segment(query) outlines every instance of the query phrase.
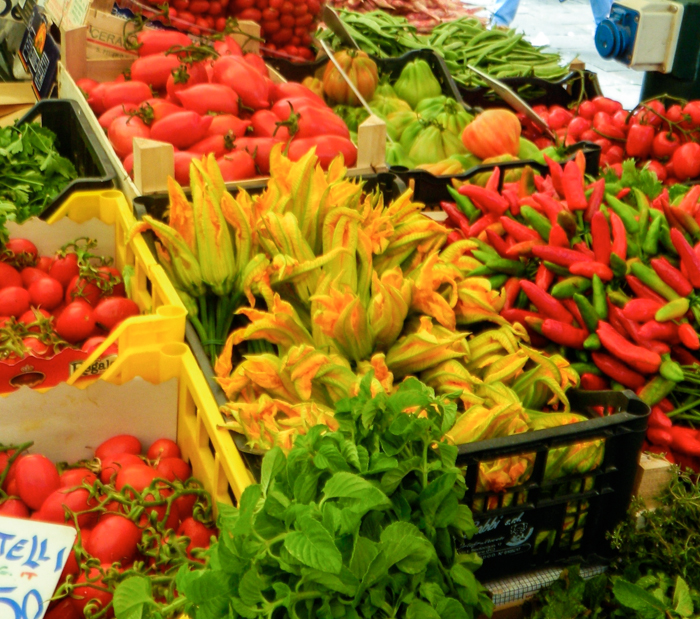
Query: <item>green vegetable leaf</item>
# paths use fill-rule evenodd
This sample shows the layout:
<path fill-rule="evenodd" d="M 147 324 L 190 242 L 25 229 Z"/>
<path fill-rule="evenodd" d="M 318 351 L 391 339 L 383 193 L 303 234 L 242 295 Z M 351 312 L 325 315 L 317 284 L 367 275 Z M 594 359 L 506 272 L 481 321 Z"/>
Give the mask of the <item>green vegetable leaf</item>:
<path fill-rule="evenodd" d="M 441 619 L 441 616 L 433 607 L 419 599 L 414 599 L 412 603 L 409 606 L 406 612 L 406 619 Z"/>
<path fill-rule="evenodd" d="M 323 490 L 326 499 L 339 498 L 355 499 L 356 501 L 354 508 L 360 511 L 364 512 L 381 507 L 391 507 L 391 502 L 385 494 L 378 488 L 360 476 L 352 473 L 344 472 L 337 472 L 326 483 Z"/>
<path fill-rule="evenodd" d="M 379 553 L 379 545 L 376 543 L 362 536 L 358 536 L 355 542 L 352 556 L 350 562 L 350 569 L 357 579 L 363 579 L 370 565 Z"/>
<path fill-rule="evenodd" d="M 153 602 L 152 593 L 151 582 L 149 578 L 138 576 L 133 576 L 125 580 L 118 585 L 115 591 L 113 600 L 115 612 L 121 619 L 141 619 L 146 605 Z"/>
<path fill-rule="evenodd" d="M 298 521 L 300 530 L 289 533 L 284 540 L 284 546 L 291 555 L 306 566 L 325 572 L 336 574 L 340 572 L 342 565 L 342 557 L 335 545 L 332 537 L 324 526 L 310 516 L 305 516 Z"/>
<path fill-rule="evenodd" d="M 613 586 L 613 592 L 615 597 L 619 603 L 626 607 L 637 611 L 643 619 L 662 619 L 665 615 L 667 608 L 664 604 L 653 595 L 644 589 L 619 577 L 615 582 Z"/>
<path fill-rule="evenodd" d="M 255 568 L 251 568 L 242 577 L 238 587 L 239 596 L 244 604 L 248 606 L 253 607 L 264 600 L 262 592 L 265 586 L 265 582 Z"/>
<path fill-rule="evenodd" d="M 694 611 L 694 606 L 688 585 L 679 575 L 676 579 L 674 591 L 673 602 L 674 611 L 683 617 L 690 617 Z"/>
<path fill-rule="evenodd" d="M 261 480 L 260 484 L 263 495 L 267 495 L 268 489 L 271 482 L 276 476 L 280 472 L 285 468 L 285 455 L 279 447 L 275 447 L 264 455 L 261 468 Z"/>

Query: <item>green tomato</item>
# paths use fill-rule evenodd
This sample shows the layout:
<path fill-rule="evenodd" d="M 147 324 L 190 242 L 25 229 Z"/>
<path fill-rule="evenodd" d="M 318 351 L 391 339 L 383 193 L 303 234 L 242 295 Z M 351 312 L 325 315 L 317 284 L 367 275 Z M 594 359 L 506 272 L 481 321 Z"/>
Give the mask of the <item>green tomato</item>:
<path fill-rule="evenodd" d="M 448 158 L 452 155 L 457 154 L 466 154 L 467 151 L 459 138 L 450 132 L 435 124 L 431 124 L 418 132 L 409 148 L 408 153 L 408 157 L 419 164 L 430 163 L 436 163 Z M 401 144 L 405 147 L 403 140 Z"/>
<path fill-rule="evenodd" d="M 520 144 L 518 158 L 522 160 L 528 159 L 536 161 L 542 165 L 546 164 L 542 151 L 532 142 L 522 137 L 519 138 Z"/>
<path fill-rule="evenodd" d="M 386 162 L 388 166 L 393 167 L 401 166 L 410 169 L 417 167 L 409 158 L 404 149 L 398 141 L 393 143 L 387 143 L 386 152 Z"/>
<path fill-rule="evenodd" d="M 401 140 L 404 130 L 413 123 L 419 120 L 419 116 L 415 112 L 408 110 L 410 111 L 400 111 L 389 114 L 386 120 L 387 133 L 392 140 L 397 141 Z"/>
<path fill-rule="evenodd" d="M 394 89 L 397 95 L 402 99 L 408 102 L 413 110 L 424 99 L 439 96 L 442 92 L 442 88 L 439 82 L 433 73 L 429 65 L 425 60 L 418 59 L 408 63 L 403 69 L 399 78 L 395 84 Z"/>
<path fill-rule="evenodd" d="M 404 101 L 396 97 L 375 96 L 369 104 L 370 108 L 373 112 L 375 114 L 386 121 L 387 117 L 391 114 L 398 112 L 406 111 L 410 112 L 411 110 L 410 106 Z"/>

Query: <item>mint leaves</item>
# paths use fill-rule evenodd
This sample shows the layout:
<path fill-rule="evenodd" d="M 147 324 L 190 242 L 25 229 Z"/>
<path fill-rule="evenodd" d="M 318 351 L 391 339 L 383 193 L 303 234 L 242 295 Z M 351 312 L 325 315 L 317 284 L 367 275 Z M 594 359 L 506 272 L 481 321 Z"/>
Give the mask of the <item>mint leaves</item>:
<path fill-rule="evenodd" d="M 358 395 L 338 403 L 336 417 L 340 427 L 335 433 L 320 425 L 298 439 L 286 458 L 279 448 L 269 451 L 262 462 L 261 483 L 246 489 L 237 508 L 220 506 L 220 539 L 211 549 L 208 563 L 201 570 L 180 570 L 177 581 L 180 598 L 166 609 L 151 598 L 144 600 L 145 587 L 127 580 L 121 585 L 138 594 L 138 610 L 121 595 L 116 619 L 154 619 L 185 611 L 192 619 L 246 618 L 343 619 L 403 617 L 410 619 L 471 619 L 482 613 L 490 615 L 493 606 L 484 588 L 477 581 L 472 570 L 481 563 L 477 555 L 457 555 L 455 540 L 476 533 L 470 510 L 459 502 L 465 494 L 464 477 L 456 465 L 457 449 L 440 442 L 444 433 L 454 422 L 458 409 L 453 399 L 440 397 L 416 379 L 405 380 L 395 394 L 372 396 L 372 374 L 362 380 Z"/>

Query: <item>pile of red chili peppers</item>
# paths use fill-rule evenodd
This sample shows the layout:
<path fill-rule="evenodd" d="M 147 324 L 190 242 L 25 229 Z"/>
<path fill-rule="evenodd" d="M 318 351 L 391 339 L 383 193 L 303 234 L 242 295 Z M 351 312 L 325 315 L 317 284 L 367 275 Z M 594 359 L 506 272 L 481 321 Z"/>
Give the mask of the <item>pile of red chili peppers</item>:
<path fill-rule="evenodd" d="M 456 202 L 441 204 L 452 230 L 448 241 L 470 238 L 479 244 L 471 253 L 483 264 L 469 275 L 488 277 L 493 287 L 504 287 L 506 299 L 501 316 L 512 323 L 519 322 L 527 328 L 534 345 L 544 347 L 558 345 L 580 374 L 583 390 L 631 388 L 652 407 L 645 450 L 666 454 L 671 460 L 700 473 L 700 433 L 692 427 L 693 421 L 700 422 L 700 363 L 699 355 L 700 296 L 694 290 L 700 287 L 700 186 L 695 186 L 672 203 L 666 190 L 651 200 L 635 186 L 609 194 L 604 178 L 586 183 L 583 154 L 563 165 L 548 159 L 549 176 L 538 176 L 526 167 L 518 182 L 505 182 L 499 192 L 499 171 L 497 167 L 484 187 L 466 184 L 451 192 Z"/>

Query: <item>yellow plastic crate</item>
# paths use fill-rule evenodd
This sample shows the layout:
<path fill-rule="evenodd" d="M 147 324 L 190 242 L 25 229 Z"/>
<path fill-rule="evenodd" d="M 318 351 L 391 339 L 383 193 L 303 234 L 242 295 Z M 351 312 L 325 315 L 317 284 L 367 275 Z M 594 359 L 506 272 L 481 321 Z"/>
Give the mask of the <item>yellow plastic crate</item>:
<path fill-rule="evenodd" d="M 168 277 L 152 255 L 140 234 L 129 240 L 129 233 L 135 223 L 135 218 L 123 194 L 118 190 L 110 190 L 87 192 L 75 192 L 47 221 L 48 225 L 66 217 L 77 223 L 83 223 L 95 218 L 114 227 L 115 241 L 114 265 L 122 272 L 126 266 L 133 268 L 133 275 L 130 280 L 128 294 L 138 305 L 142 314 L 125 320 L 106 339 L 72 374 L 67 382 L 73 384 L 86 373 L 94 373 L 91 367 L 108 347 L 117 342 L 120 357 L 133 348 L 157 344 L 184 341 L 185 326 L 187 313 Z"/>
<path fill-rule="evenodd" d="M 190 349 L 183 342 L 140 347 L 128 350 L 124 355 L 120 354 L 116 362 L 101 376 L 101 380 L 120 385 L 138 376 L 156 385 L 174 378 L 178 379 L 177 441 L 184 458 L 191 464 L 193 473 L 210 493 L 215 503 L 236 504 L 245 488 L 254 482 L 237 449 L 228 430 L 220 428 L 222 419 L 218 406 Z"/>

